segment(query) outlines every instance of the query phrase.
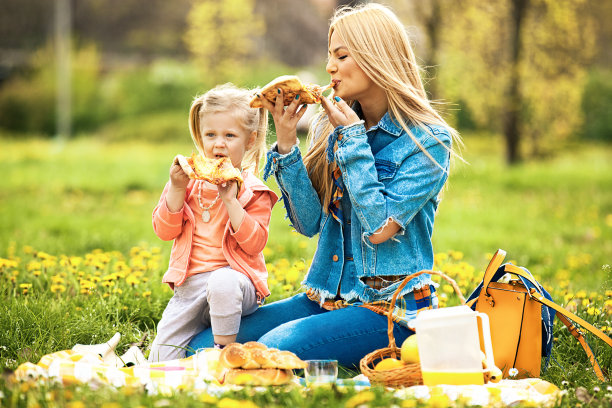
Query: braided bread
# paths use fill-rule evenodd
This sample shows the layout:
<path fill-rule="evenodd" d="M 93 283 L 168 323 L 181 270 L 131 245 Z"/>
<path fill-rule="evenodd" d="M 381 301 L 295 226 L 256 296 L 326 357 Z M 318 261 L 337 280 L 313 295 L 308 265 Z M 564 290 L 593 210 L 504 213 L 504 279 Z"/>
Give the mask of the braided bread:
<path fill-rule="evenodd" d="M 294 353 L 287 351 L 282 351 L 272 348 L 268 348 L 263 344 L 256 342 L 249 342 L 244 344 L 236 343 L 232 343 L 226 346 L 221 352 L 219 358 L 219 364 L 227 368 L 241 368 L 246 369 L 269 368 L 292 369 L 301 369 L 306 367 L 306 363 L 297 357 Z"/>
<path fill-rule="evenodd" d="M 253 385 L 257 386 L 280 385 L 288 383 L 291 379 L 293 375 L 290 370 L 274 369 L 230 369 L 225 374 L 224 383 L 239 385 Z"/>
<path fill-rule="evenodd" d="M 256 342 L 249 342 L 244 344 L 232 343 L 228 345 L 219 353 L 218 378 L 220 382 L 241 385 L 278 385 L 288 383 L 293 376 L 292 369 L 305 368 L 307 364 L 291 352 L 268 348 L 263 344 Z"/>

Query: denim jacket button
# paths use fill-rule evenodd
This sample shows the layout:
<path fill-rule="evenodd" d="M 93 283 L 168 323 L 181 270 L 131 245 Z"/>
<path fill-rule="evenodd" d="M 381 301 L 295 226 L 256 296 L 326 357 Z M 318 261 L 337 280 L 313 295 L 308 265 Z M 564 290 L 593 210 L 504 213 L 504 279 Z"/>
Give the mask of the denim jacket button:
<path fill-rule="evenodd" d="M 337 262 L 339 258 L 338 255 L 333 255 L 332 260 L 335 262 Z"/>

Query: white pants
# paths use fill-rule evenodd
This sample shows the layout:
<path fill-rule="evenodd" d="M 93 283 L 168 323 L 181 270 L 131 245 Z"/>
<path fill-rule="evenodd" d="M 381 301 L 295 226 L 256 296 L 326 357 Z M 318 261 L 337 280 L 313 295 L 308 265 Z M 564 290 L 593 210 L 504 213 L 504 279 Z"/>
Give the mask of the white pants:
<path fill-rule="evenodd" d="M 228 267 L 224 267 L 217 270 L 190 276 L 182 285 L 174 287 L 174 294 L 167 305 L 157 326 L 157 335 L 152 344 L 149 358 L 149 362 L 163 361 L 184 358 L 187 345 L 194 336 L 210 326 L 214 335 L 233 335 L 238 333 L 241 317 L 255 312 L 258 306 L 255 287 L 247 276 Z"/>

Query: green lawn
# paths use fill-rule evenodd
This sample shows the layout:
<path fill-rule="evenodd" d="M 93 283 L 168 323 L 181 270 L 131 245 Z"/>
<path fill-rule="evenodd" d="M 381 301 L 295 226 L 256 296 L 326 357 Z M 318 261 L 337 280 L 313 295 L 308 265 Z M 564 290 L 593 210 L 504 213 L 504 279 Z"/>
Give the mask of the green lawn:
<path fill-rule="evenodd" d="M 187 133 L 179 140 L 162 144 L 148 144 L 142 141 L 108 143 L 95 137 L 75 139 L 60 147 L 51 140 L 0 138 L 0 258 L 15 258 L 16 266 L 0 266 L 0 366 L 12 370 L 25 361 L 37 362 L 42 355 L 71 347 L 76 343 L 95 343 L 109 338 L 116 330 L 124 334 L 120 349 L 148 334 L 145 346 L 152 340 L 157 322 L 171 293 L 160 281 L 166 266 L 171 243 L 160 241 L 151 230 L 151 212 L 168 177 L 168 166 L 176 153 L 190 154 L 193 149 Z M 528 267 L 561 304 L 576 298 L 580 316 L 612 333 L 612 266 L 612 145 L 580 145 L 559 154 L 556 158 L 509 168 L 504 165 L 501 140 L 492 136 L 467 134 L 464 155 L 469 164 L 457 162 L 439 208 L 434 235 L 435 253 L 459 252 L 451 266 L 464 261 L 475 269 L 471 280 L 458 281 L 465 295 L 470 293 L 495 249 L 504 248 L 513 262 Z M 281 203 L 274 208 L 266 257 L 269 262 L 273 300 L 295 293 L 316 246 L 316 240 L 298 236 L 288 225 Z M 571 406 L 580 401 L 573 393 L 577 387 L 599 387 L 602 396 L 607 391 L 588 370 L 589 364 L 580 346 L 557 322 L 555 329 L 556 342 L 553 354 L 556 361 L 543 377 L 571 392 L 562 405 Z M 306 398 L 300 392 L 270 393 L 263 396 L 236 394 L 234 398 L 250 398 L 261 406 L 342 406 L 353 393 L 319 392 Z M 71 389 L 95 407 L 113 400 L 123 406 L 157 406 L 159 399 Z M 611 373 L 612 349 L 597 340 L 591 342 L 605 372 Z M 125 260 L 137 274 L 137 285 L 112 277 L 117 265 Z M 379 389 L 374 390 L 382 407 L 398 403 Z M 65 266 L 66 258 L 73 255 L 86 260 L 79 267 Z M 172 398 L 176 406 L 196 406 L 200 400 Z M 0 379 L 0 395 L 17 395 L 12 387 Z M 83 279 L 97 280 L 93 291 L 83 290 Z M 12 397 L 17 402 L 6 406 L 36 406 Z M 32 395 L 32 401 L 43 401 L 45 393 Z M 610 402 L 610 396 L 600 398 L 603 407 Z M 62 392 L 56 403 L 69 400 Z M 134 266 L 144 260 L 146 266 Z M 346 377 L 356 372 L 344 371 Z"/>

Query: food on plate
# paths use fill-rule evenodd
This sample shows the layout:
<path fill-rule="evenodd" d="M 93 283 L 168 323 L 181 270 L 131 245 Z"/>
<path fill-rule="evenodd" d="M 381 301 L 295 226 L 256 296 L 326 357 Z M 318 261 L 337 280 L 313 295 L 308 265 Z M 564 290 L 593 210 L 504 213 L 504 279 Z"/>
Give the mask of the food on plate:
<path fill-rule="evenodd" d="M 232 343 L 226 346 L 219 355 L 218 378 L 220 382 L 241 385 L 278 385 L 288 383 L 293 376 L 291 369 L 300 369 L 305 368 L 307 364 L 291 352 L 270 348 L 261 343 L 255 342 L 248 342 L 244 344 Z"/>
<path fill-rule="evenodd" d="M 263 107 L 261 99 L 257 97 L 257 93 L 272 103 L 275 103 L 278 93 L 277 89 L 281 89 L 283 96 L 283 101 L 285 106 L 289 105 L 299 93 L 299 104 L 306 104 L 320 103 L 322 95 L 324 91 L 333 87 L 336 83 L 335 81 L 324 87 L 313 84 L 304 85 L 297 76 L 289 75 L 285 75 L 276 78 L 262 88 L 257 90 L 256 94 L 250 102 L 251 108 L 259 108 Z"/>
<path fill-rule="evenodd" d="M 225 183 L 229 181 L 237 181 L 239 185 L 243 180 L 241 172 L 233 166 L 229 157 L 225 157 L 213 159 L 208 158 L 193 152 L 191 157 L 187 158 L 181 155 L 177 155 L 178 162 L 189 177 L 195 179 L 204 180 L 213 184 L 217 185 Z"/>

